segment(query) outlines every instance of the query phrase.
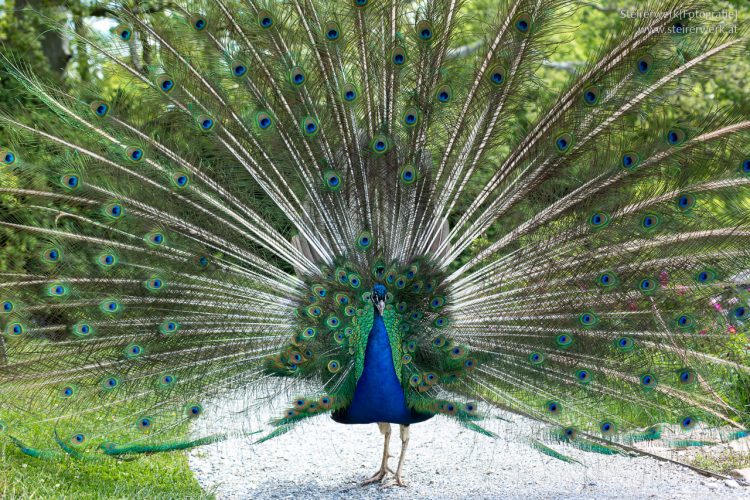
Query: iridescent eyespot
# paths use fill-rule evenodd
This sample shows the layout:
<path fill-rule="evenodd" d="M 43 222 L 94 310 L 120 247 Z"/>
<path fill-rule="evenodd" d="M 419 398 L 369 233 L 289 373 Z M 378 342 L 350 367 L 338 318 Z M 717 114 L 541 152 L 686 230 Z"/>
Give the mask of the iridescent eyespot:
<path fill-rule="evenodd" d="M 197 119 L 197 123 L 198 123 L 202 131 L 210 131 L 214 128 L 215 124 L 214 119 L 207 115 L 200 115 Z"/>
<path fill-rule="evenodd" d="M 146 431 L 151 429 L 153 425 L 151 418 L 147 417 L 142 417 L 138 419 L 137 424 L 138 428 L 143 431 Z"/>
<path fill-rule="evenodd" d="M 60 396 L 63 398 L 70 398 L 76 395 L 77 391 L 77 390 L 74 386 L 68 385 L 60 389 Z"/>
<path fill-rule="evenodd" d="M 686 368 L 679 371 L 678 374 L 678 380 L 680 384 L 685 385 L 689 385 L 695 382 L 696 378 L 695 372 L 690 369 Z"/>
<path fill-rule="evenodd" d="M 173 320 L 166 320 L 160 324 L 159 329 L 160 333 L 164 335 L 172 335 L 180 329 L 180 324 Z"/>
<path fill-rule="evenodd" d="M 418 22 L 415 26 L 415 31 L 419 40 L 423 42 L 428 42 L 432 40 L 434 35 L 434 29 L 432 23 L 426 20 Z"/>
<path fill-rule="evenodd" d="M 616 428 L 614 424 L 610 422 L 606 421 L 601 423 L 600 422 L 599 428 L 602 434 L 606 435 L 610 435 L 615 433 L 616 432 Z"/>
<path fill-rule="evenodd" d="M 94 101 L 89 104 L 90 108 L 95 115 L 102 118 L 106 116 L 109 112 L 110 108 L 106 102 L 98 100 L 99 101 Z"/>
<path fill-rule="evenodd" d="M 329 170 L 325 172 L 324 171 L 323 176 L 324 184 L 327 189 L 333 191 L 338 191 L 343 183 L 341 176 L 337 172 L 332 170 Z"/>
<path fill-rule="evenodd" d="M 9 313 L 13 311 L 14 307 L 14 306 L 13 302 L 7 300 L 2 302 L 2 304 L 0 308 L 0 313 Z"/>
<path fill-rule="evenodd" d="M 748 314 L 748 309 L 744 306 L 737 306 L 733 311 L 733 315 L 736 319 L 741 320 L 747 319 L 746 318 Z"/>
<path fill-rule="evenodd" d="M 53 283 L 48 287 L 47 292 L 48 296 L 53 297 L 62 297 L 68 294 L 69 288 L 61 283 Z"/>
<path fill-rule="evenodd" d="M 373 139 L 371 143 L 371 147 L 372 151 L 376 154 L 382 154 L 386 152 L 389 147 L 389 143 L 387 138 L 381 134 L 377 134 Z"/>
<path fill-rule="evenodd" d="M 750 159 L 746 159 L 741 162 L 740 166 L 740 170 L 743 174 L 748 175 L 750 175 Z"/>
<path fill-rule="evenodd" d="M 514 20 L 513 24 L 516 30 L 521 33 L 524 34 L 528 33 L 531 28 L 531 17 L 525 13 L 520 13 Z"/>
<path fill-rule="evenodd" d="M 410 376 L 409 381 L 410 386 L 415 387 L 421 382 L 421 378 L 419 375 L 413 374 L 415 375 Z"/>
<path fill-rule="evenodd" d="M 369 0 L 352 0 L 353 5 L 358 8 L 361 8 L 366 6 L 369 4 Z"/>
<path fill-rule="evenodd" d="M 142 149 L 137 147 L 129 147 L 126 151 L 126 156 L 130 161 L 134 162 L 138 162 L 142 161 L 144 157 L 144 153 Z"/>
<path fill-rule="evenodd" d="M 339 40 L 341 33 L 339 25 L 334 21 L 330 21 L 325 24 L 323 31 L 325 35 L 327 41 L 332 42 Z"/>
<path fill-rule="evenodd" d="M 116 265 L 118 259 L 114 254 L 110 253 L 104 253 L 96 256 L 96 261 L 98 265 L 105 269 L 109 269 Z"/>
<path fill-rule="evenodd" d="M 130 359 L 139 357 L 143 354 L 143 350 L 141 346 L 134 344 L 129 344 L 125 349 L 125 356 Z"/>
<path fill-rule="evenodd" d="M 531 364 L 536 366 L 540 365 L 544 362 L 545 358 L 543 354 L 538 352 L 533 352 L 529 355 L 528 359 Z"/>
<path fill-rule="evenodd" d="M 347 277 L 349 282 L 349 284 L 351 287 L 356 289 L 360 287 L 361 283 L 361 278 L 358 274 L 354 273 L 350 273 Z"/>
<path fill-rule="evenodd" d="M 116 388 L 120 385 L 120 380 L 116 377 L 105 377 L 101 382 L 101 388 L 106 391 L 110 391 Z"/>
<path fill-rule="evenodd" d="M 438 309 L 444 306 L 445 302 L 445 298 L 441 296 L 437 296 L 439 297 L 433 297 L 430 302 L 430 307 L 434 309 Z"/>
<path fill-rule="evenodd" d="M 642 229 L 649 231 L 656 229 L 660 225 L 661 221 L 660 217 L 656 214 L 645 214 L 641 219 L 641 225 Z"/>
<path fill-rule="evenodd" d="M 330 360 L 327 366 L 328 371 L 332 373 L 337 373 L 340 369 L 340 365 L 339 361 L 335 360 Z"/>
<path fill-rule="evenodd" d="M 46 262 L 51 264 L 55 264 L 62 260 L 63 255 L 61 250 L 55 247 L 46 249 L 42 253 L 42 260 Z"/>
<path fill-rule="evenodd" d="M 160 290 L 164 287 L 165 283 L 161 278 L 157 277 L 152 277 L 144 282 L 144 286 L 150 291 L 156 291 Z"/>
<path fill-rule="evenodd" d="M 641 376 L 640 380 L 641 384 L 644 388 L 649 388 L 649 389 L 654 387 L 657 385 L 657 381 L 655 377 L 651 374 L 646 374 Z"/>
<path fill-rule="evenodd" d="M 616 340 L 616 345 L 620 350 L 627 351 L 634 349 L 634 340 L 629 337 L 621 337 Z"/>
<path fill-rule="evenodd" d="M 687 314 L 682 314 L 675 319 L 675 323 L 678 329 L 686 330 L 691 328 L 695 325 L 695 321 L 693 317 Z"/>
<path fill-rule="evenodd" d="M 446 344 L 447 340 L 445 336 L 443 335 L 437 335 L 433 340 L 433 345 L 437 347 L 442 347 Z"/>
<path fill-rule="evenodd" d="M 119 24 L 114 30 L 115 35 L 122 41 L 129 41 L 132 36 L 132 29 L 130 26 L 123 24 Z"/>
<path fill-rule="evenodd" d="M 640 280 L 638 286 L 640 291 L 646 293 L 653 292 L 656 288 L 657 280 L 647 277 Z"/>
<path fill-rule="evenodd" d="M 306 76 L 304 72 L 301 67 L 294 67 L 290 72 L 290 79 L 291 83 L 295 86 L 299 86 L 303 84 L 306 80 Z"/>
<path fill-rule="evenodd" d="M 190 182 L 190 178 L 186 173 L 182 172 L 177 172 L 171 175 L 171 179 L 172 185 L 177 188 L 180 189 L 186 188 Z"/>
<path fill-rule="evenodd" d="M 329 409 L 332 407 L 333 403 L 333 397 L 329 396 L 323 396 L 318 401 L 321 407 L 325 409 Z"/>
<path fill-rule="evenodd" d="M 506 71 L 504 67 L 500 65 L 494 65 L 487 74 L 490 82 L 495 85 L 500 85 L 504 83 L 505 79 Z"/>
<path fill-rule="evenodd" d="M 698 421 L 696 417 L 692 416 L 686 416 L 681 419 L 680 424 L 681 428 L 685 430 L 692 430 L 697 425 Z"/>
<path fill-rule="evenodd" d="M 563 133 L 556 137 L 555 142 L 555 146 L 557 151 L 563 153 L 569 151 L 573 144 L 573 136 L 569 133 Z"/>
<path fill-rule="evenodd" d="M 355 102 L 359 96 L 359 92 L 355 86 L 351 84 L 345 84 L 342 90 L 342 95 L 345 102 L 350 103 Z"/>
<path fill-rule="evenodd" d="M 419 113 L 416 108 L 408 108 L 404 113 L 402 118 L 403 124 L 407 127 L 412 127 L 416 125 L 418 121 Z"/>
<path fill-rule="evenodd" d="M 317 332 L 315 328 L 313 327 L 307 327 L 309 328 L 304 329 L 301 334 L 304 339 L 310 339 L 314 338 Z"/>
<path fill-rule="evenodd" d="M 705 270 L 701 271 L 695 275 L 695 280 L 699 283 L 709 283 L 713 281 L 717 278 L 716 272 L 710 269 Z"/>
<path fill-rule="evenodd" d="M 202 415 L 204 411 L 202 405 L 196 403 L 185 405 L 185 413 L 184 411 L 186 417 L 192 419 L 196 418 Z"/>
<path fill-rule="evenodd" d="M 307 314 L 313 317 L 317 317 L 321 315 L 322 311 L 320 307 L 316 306 L 312 305 L 314 306 L 309 306 L 304 310 L 308 313 Z"/>
<path fill-rule="evenodd" d="M 306 137 L 314 137 L 319 131 L 319 125 L 317 120 L 313 117 L 305 117 L 301 123 L 301 127 L 303 132 Z"/>
<path fill-rule="evenodd" d="M 94 334 L 95 332 L 94 328 L 89 324 L 84 322 L 80 322 L 73 325 L 71 329 L 74 335 L 80 337 L 86 337 Z"/>
<path fill-rule="evenodd" d="M 406 52 L 404 48 L 399 46 L 393 48 L 391 55 L 391 61 L 395 66 L 399 67 L 404 65 L 407 61 L 407 56 Z"/>
<path fill-rule="evenodd" d="M 444 317 L 440 317 L 436 318 L 433 323 L 433 325 L 439 328 L 441 328 L 447 325 L 448 323 L 448 319 Z"/>
<path fill-rule="evenodd" d="M 596 212 L 590 216 L 588 221 L 591 228 L 594 229 L 600 229 L 606 227 L 610 222 L 610 217 L 608 213 L 602 212 Z"/>
<path fill-rule="evenodd" d="M 166 240 L 162 232 L 150 232 L 144 237 L 144 241 L 151 246 L 160 246 L 165 243 Z"/>
<path fill-rule="evenodd" d="M 234 61 L 231 66 L 232 75 L 238 78 L 243 76 L 247 73 L 248 69 L 246 65 L 242 62 L 238 61 Z"/>
<path fill-rule="evenodd" d="M 86 438 L 84 434 L 79 433 L 74 435 L 70 438 L 70 440 L 71 444 L 75 446 L 80 446 L 84 444 L 86 440 Z"/>
<path fill-rule="evenodd" d="M 171 386 L 175 384 L 176 380 L 175 376 L 170 374 L 165 374 L 160 377 L 159 381 L 159 385 L 163 386 L 161 387 L 166 387 Z"/>
<path fill-rule="evenodd" d="M 368 231 L 364 231 L 357 237 L 357 245 L 359 249 L 364 250 L 368 249 L 372 244 L 372 234 Z"/>
<path fill-rule="evenodd" d="M 162 75 L 157 78 L 156 82 L 158 87 L 162 92 L 166 93 L 170 93 L 175 87 L 175 83 L 171 76 L 167 75 Z"/>
<path fill-rule="evenodd" d="M 687 139 L 687 134 L 684 130 L 677 128 L 672 128 L 667 133 L 667 141 L 669 145 L 674 146 L 679 146 L 683 144 Z"/>
<path fill-rule="evenodd" d="M 262 112 L 256 116 L 256 122 L 261 130 L 265 130 L 272 126 L 273 122 L 272 117 L 268 113 Z"/>
<path fill-rule="evenodd" d="M 575 440 L 578 434 L 578 430 L 573 427 L 569 427 L 564 429 L 562 435 L 563 433 L 564 438 L 569 441 L 571 440 Z"/>
<path fill-rule="evenodd" d="M 696 202 L 695 196 L 689 194 L 685 194 L 680 196 L 676 201 L 677 207 L 682 211 L 687 211 L 691 209 L 695 206 Z"/>
<path fill-rule="evenodd" d="M 444 85 L 437 89 L 436 95 L 437 101 L 443 104 L 447 104 L 451 101 L 453 94 L 451 87 L 447 85 Z"/>
<path fill-rule="evenodd" d="M 598 316 L 592 312 L 583 312 L 579 317 L 579 323 L 584 327 L 589 327 L 593 326 L 597 324 L 599 320 Z"/>
<path fill-rule="evenodd" d="M 573 344 L 574 339 L 572 334 L 566 333 L 562 333 L 557 336 L 555 340 L 558 347 L 565 349 L 569 347 Z"/>
<path fill-rule="evenodd" d="M 12 165 L 16 160 L 16 156 L 12 151 L 6 150 L 0 150 L 0 156 L 2 159 L 2 163 L 6 165 Z"/>
<path fill-rule="evenodd" d="M 627 152 L 622 156 L 621 163 L 624 168 L 628 169 L 632 169 L 636 167 L 640 164 L 640 157 L 637 153 L 633 152 Z"/>
<path fill-rule="evenodd" d="M 100 303 L 99 307 L 101 311 L 107 314 L 113 314 L 121 311 L 122 306 L 119 302 L 113 299 L 106 299 Z"/>
<path fill-rule="evenodd" d="M 551 414 L 557 414 L 561 412 L 561 406 L 558 402 L 552 401 L 546 403 L 545 407 L 547 412 Z"/>
<path fill-rule="evenodd" d="M 637 60 L 636 65 L 636 70 L 642 75 L 646 75 L 651 73 L 653 65 L 653 57 L 650 55 L 645 55 Z"/>
<path fill-rule="evenodd" d="M 454 346 L 449 352 L 449 356 L 453 359 L 457 359 L 461 358 L 467 354 L 465 349 L 463 347 L 459 346 Z"/>
<path fill-rule="evenodd" d="M 207 22 L 206 18 L 198 14 L 191 15 L 190 22 L 191 26 L 197 31 L 203 31 L 207 26 Z"/>
<path fill-rule="evenodd" d="M 599 103 L 601 95 L 601 91 L 600 87 L 594 85 L 586 88 L 583 92 L 583 100 L 586 105 L 593 106 Z"/>
<path fill-rule="evenodd" d="M 592 377 L 590 372 L 587 370 L 578 370 L 575 374 L 576 379 L 579 383 L 583 384 L 587 384 L 591 382 Z"/>
<path fill-rule="evenodd" d="M 406 185 L 410 185 L 414 183 L 417 179 L 417 172 L 413 165 L 404 165 L 401 169 L 399 173 L 399 178 L 402 183 Z"/>
<path fill-rule="evenodd" d="M 603 273 L 598 276 L 596 282 L 598 286 L 602 287 L 607 288 L 615 286 L 619 283 L 619 279 L 615 273 L 608 271 Z"/>
<path fill-rule="evenodd" d="M 9 323 L 6 327 L 5 331 L 7 335 L 12 336 L 18 336 L 22 335 L 27 331 L 24 325 L 20 323 L 15 322 L 13 323 Z"/>
<path fill-rule="evenodd" d="M 265 10 L 261 10 L 258 14 L 258 21 L 260 26 L 264 29 L 271 28 L 274 24 L 274 19 L 272 15 L 269 11 Z"/>
<path fill-rule="evenodd" d="M 74 174 L 67 174 L 60 177 L 60 185 L 66 189 L 73 190 L 77 189 L 80 185 L 80 179 L 78 175 Z"/>

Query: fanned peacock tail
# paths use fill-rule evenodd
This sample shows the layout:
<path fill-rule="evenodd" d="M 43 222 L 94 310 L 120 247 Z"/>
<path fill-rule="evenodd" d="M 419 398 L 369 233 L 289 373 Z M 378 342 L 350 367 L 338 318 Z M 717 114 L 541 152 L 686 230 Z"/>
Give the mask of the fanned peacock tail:
<path fill-rule="evenodd" d="M 21 61 L 5 61 L 6 71 L 48 108 L 45 121 L 30 123 L 10 108 L 0 114 L 3 168 L 13 173 L 18 184 L 1 187 L 3 229 L 28 235 L 35 248 L 2 275 L 2 362 L 0 366 L 0 431 L 31 456 L 125 455 L 182 449 L 224 439 L 223 433 L 177 439 L 192 420 L 216 415 L 210 401 L 241 388 L 252 411 L 276 395 L 290 395 L 290 407 L 279 409 L 272 438 L 305 418 L 347 408 L 353 397 L 373 321 L 372 287 L 386 286 L 384 318 L 396 371 L 410 409 L 453 417 L 481 433 L 479 406 L 504 408 L 551 425 L 538 439 L 608 454 L 633 443 L 661 438 L 661 424 L 684 428 L 683 445 L 706 444 L 689 431 L 717 428 L 713 442 L 744 437 L 750 416 L 746 387 L 750 378 L 747 326 L 750 310 L 746 271 L 750 265 L 750 121 L 727 109 L 695 117 L 672 96 L 688 92 L 709 68 L 725 63 L 749 47 L 743 33 L 725 33 L 682 14 L 703 8 L 700 1 L 652 1 L 642 9 L 665 14 L 633 21 L 627 32 L 615 34 L 528 126 L 523 118 L 540 84 L 536 75 L 575 5 L 565 0 L 502 0 L 496 18 L 484 23 L 482 45 L 468 56 L 457 48 L 467 39 L 461 1 L 243 1 L 178 1 L 163 15 L 144 17 L 135 2 L 110 5 L 119 22 L 109 37 L 87 32 L 70 33 L 90 48 L 121 85 L 118 90 L 85 88 L 75 97 L 36 79 Z M 147 39 L 153 47 L 143 65 L 132 60 L 130 49 Z M 536 439 L 533 446 L 554 457 L 568 458 Z"/>

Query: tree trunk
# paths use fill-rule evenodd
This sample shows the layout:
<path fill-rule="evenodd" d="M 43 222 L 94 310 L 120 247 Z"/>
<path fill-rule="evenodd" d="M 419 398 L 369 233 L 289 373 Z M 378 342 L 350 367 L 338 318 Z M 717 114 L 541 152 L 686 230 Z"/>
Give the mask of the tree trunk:
<path fill-rule="evenodd" d="M 69 62 L 72 56 L 69 51 L 69 41 L 58 32 L 54 30 L 47 30 L 42 34 L 41 41 L 41 47 L 47 61 L 52 72 L 60 78 L 62 78 Z M 17 19 L 22 19 L 27 15 L 26 8 L 38 10 L 42 7 L 61 7 L 65 2 L 46 2 L 42 0 L 16 0 L 14 11 Z"/>

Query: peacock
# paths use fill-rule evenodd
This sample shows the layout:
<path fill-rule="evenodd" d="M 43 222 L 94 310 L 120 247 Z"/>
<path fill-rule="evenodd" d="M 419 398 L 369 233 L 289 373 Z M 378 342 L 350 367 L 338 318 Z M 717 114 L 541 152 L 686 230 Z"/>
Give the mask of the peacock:
<path fill-rule="evenodd" d="M 9 55 L 3 61 L 4 78 L 14 80 L 20 102 L 33 103 L 35 120 L 18 107 L 0 110 L 0 224 L 5 238 L 23 241 L 24 255 L 8 254 L 0 278 L 0 439 L 39 459 L 111 460 L 185 449 L 225 440 L 229 433 L 196 424 L 217 418 L 217 399 L 240 391 L 247 404 L 244 419 L 273 404 L 267 430 L 245 434 L 258 443 L 295 429 L 314 430 L 316 418 L 325 416 L 345 425 L 376 423 L 385 439 L 381 467 L 366 484 L 402 478 L 411 425 L 447 417 L 478 433 L 505 440 L 491 429 L 494 410 L 524 415 L 541 424 L 529 447 L 564 461 L 570 448 L 605 454 L 632 453 L 636 443 L 668 439 L 692 447 L 750 436 L 750 287 L 750 120 L 731 108 L 690 109 L 680 98 L 697 90 L 710 70 L 727 66 L 750 47 L 743 28 L 719 30 L 699 0 L 653 0 L 638 7 L 650 15 L 632 16 L 550 98 L 539 72 L 566 36 L 576 36 L 571 16 L 591 6 L 566 0 L 499 0 L 495 17 L 475 20 L 464 0 L 174 0 L 159 14 L 128 0 L 106 4 L 114 22 L 111 31 L 54 26 L 86 47 L 112 85 L 82 84 L 72 93 L 35 76 L 28 61 Z M 389 466 L 389 440 L 398 423 L 402 449 L 395 472 Z"/>

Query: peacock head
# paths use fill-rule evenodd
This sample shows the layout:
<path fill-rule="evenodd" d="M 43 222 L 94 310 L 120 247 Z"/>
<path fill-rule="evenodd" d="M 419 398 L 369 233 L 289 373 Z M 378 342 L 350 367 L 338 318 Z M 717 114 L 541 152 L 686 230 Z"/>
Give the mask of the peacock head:
<path fill-rule="evenodd" d="M 382 315 L 385 305 L 387 291 L 386 287 L 382 284 L 378 283 L 373 286 L 372 294 L 371 297 L 374 304 L 379 313 Z"/>

